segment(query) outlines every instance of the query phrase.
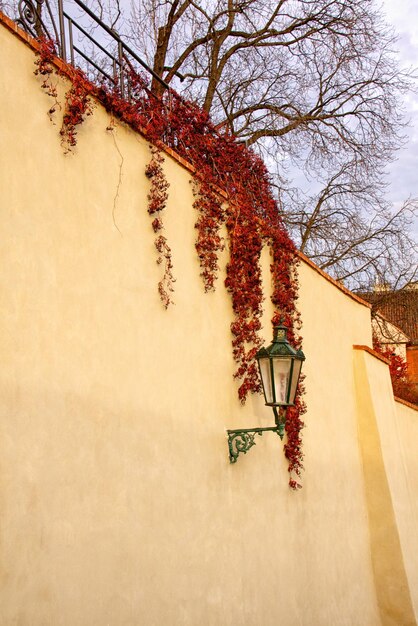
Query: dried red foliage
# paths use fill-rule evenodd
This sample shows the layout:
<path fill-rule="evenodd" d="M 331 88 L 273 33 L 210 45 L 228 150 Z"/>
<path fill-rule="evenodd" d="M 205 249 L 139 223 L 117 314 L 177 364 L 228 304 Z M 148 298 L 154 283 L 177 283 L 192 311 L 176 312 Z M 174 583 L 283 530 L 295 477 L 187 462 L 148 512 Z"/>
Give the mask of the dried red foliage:
<path fill-rule="evenodd" d="M 48 114 L 52 122 L 52 116 L 55 112 L 57 108 L 62 109 L 57 99 L 57 90 L 56 86 L 52 81 L 51 76 L 54 71 L 52 62 L 56 55 L 54 42 L 42 38 L 39 42 L 40 48 L 40 53 L 35 61 L 36 69 L 33 73 L 37 76 L 43 76 L 41 87 L 49 97 L 53 98 L 54 102 L 48 111 Z"/>
<path fill-rule="evenodd" d="M 92 100 L 89 96 L 90 92 L 86 83 L 86 79 L 81 71 L 73 68 L 71 79 L 72 85 L 70 89 L 66 94 L 65 99 L 65 109 L 63 117 L 62 126 L 60 132 L 62 138 L 62 142 L 65 152 L 69 152 L 76 144 L 77 127 L 83 122 L 86 117 L 92 114 L 94 104 Z"/>
<path fill-rule="evenodd" d="M 196 227 L 198 232 L 196 244 L 205 291 L 213 290 L 218 271 L 218 254 L 225 246 L 219 230 L 224 222 L 228 233 L 230 254 L 225 285 L 231 295 L 234 319 L 231 325 L 233 354 L 237 365 L 235 376 L 240 382 L 238 391 L 239 399 L 244 403 L 249 393 L 260 392 L 261 386 L 255 355 L 261 344 L 260 336 L 263 293 L 259 260 L 263 244 L 268 244 L 272 251 L 273 302 L 276 309 L 273 324 L 283 315 L 290 330 L 289 338 L 300 348 L 300 319 L 296 307 L 298 288 L 296 250 L 284 227 L 277 204 L 272 194 L 268 174 L 264 163 L 252 150 L 248 149 L 227 130 L 217 130 L 210 121 L 207 114 L 196 105 L 181 98 L 173 91 L 166 91 L 159 99 L 150 94 L 146 79 L 132 70 L 128 65 L 126 69 L 130 82 L 130 100 L 122 98 L 118 90 L 92 84 L 76 69 L 77 92 L 81 97 L 71 97 L 71 110 L 74 116 L 69 121 L 76 126 L 87 112 L 85 106 L 87 93 L 96 96 L 109 112 L 141 133 L 156 147 L 169 146 L 195 167 L 194 205 L 198 212 Z M 299 477 L 302 468 L 301 431 L 303 424 L 300 417 L 306 409 L 300 397 L 304 388 L 300 385 L 295 407 L 289 409 L 286 427 L 287 435 L 285 454 L 289 461 L 290 485 L 294 490 L 300 486 L 294 476 Z M 166 189 L 156 151 L 146 171 L 152 185 L 148 201 L 150 214 L 154 215 L 153 228 L 157 234 L 162 226 L 160 213 L 166 201 Z M 165 276 L 171 277 L 171 254 L 166 240 L 161 234 L 155 242 L 162 260 L 166 260 Z M 171 299 L 164 283 L 159 292 L 167 307 Z M 219 187 L 226 193 L 225 209 L 217 191 Z M 70 142 L 76 138 L 72 132 Z"/>
<path fill-rule="evenodd" d="M 272 323 L 276 324 L 280 322 L 279 311 L 285 324 L 289 329 L 288 336 L 290 343 L 298 349 L 302 349 L 302 343 L 300 332 L 302 325 L 300 315 L 295 306 L 298 295 L 297 259 L 290 263 L 288 259 L 292 252 L 292 248 L 284 254 L 283 250 L 289 245 L 286 239 L 282 239 L 280 232 L 275 230 L 272 234 L 272 240 L 273 262 L 271 266 L 271 271 L 273 279 L 273 290 L 272 299 L 277 311 Z M 306 406 L 303 397 L 305 389 L 303 384 L 304 376 L 301 375 L 294 407 L 288 407 L 286 415 L 286 425 L 287 441 L 284 446 L 285 455 L 289 463 L 288 468 L 290 475 L 289 486 L 294 489 L 302 488 L 298 480 L 301 476 L 303 468 L 303 460 L 301 432 L 305 424 L 300 417 L 306 412 Z"/>
<path fill-rule="evenodd" d="M 196 245 L 195 243 L 201 269 L 201 276 L 204 284 L 205 292 L 214 291 L 215 287 L 215 282 L 219 271 L 218 258 L 218 253 L 224 250 L 225 244 L 223 238 L 220 233 L 221 224 L 225 221 L 225 215 L 220 197 L 209 182 L 198 175 L 193 182 L 193 192 L 195 196 L 194 207 L 199 213 L 198 219 L 195 225 L 198 233 Z"/>
<path fill-rule="evenodd" d="M 394 396 L 418 405 L 418 392 L 415 385 L 410 381 L 407 362 L 398 354 L 394 351 L 393 347 L 385 346 L 380 343 L 376 335 L 373 335 L 373 346 L 374 350 L 389 360 L 389 368 Z"/>
<path fill-rule="evenodd" d="M 155 246 L 158 252 L 157 264 L 162 264 L 164 261 L 164 273 L 162 278 L 158 284 L 158 292 L 166 309 L 173 301 L 170 294 L 174 292 L 173 285 L 175 279 L 172 272 L 173 267 L 170 248 L 165 237 L 160 232 L 163 228 L 163 223 L 161 213 L 166 206 L 168 195 L 167 191 L 169 184 L 165 176 L 162 166 L 164 158 L 160 150 L 155 146 L 150 146 L 152 156 L 150 161 L 146 168 L 145 173 L 151 182 L 150 190 L 148 196 L 148 212 L 151 216 L 155 216 L 152 222 L 152 226 L 154 233 L 158 234 L 155 241 Z"/>
<path fill-rule="evenodd" d="M 71 87 L 65 96 L 65 108 L 60 132 L 62 145 L 65 151 L 69 153 L 76 144 L 77 127 L 84 121 L 85 117 L 92 114 L 94 105 L 93 101 L 89 96 L 94 90 L 91 85 L 86 79 L 82 71 L 76 68 L 68 66 L 71 82 Z M 52 77 L 53 73 L 61 74 L 61 71 L 54 69 L 53 62 L 56 56 L 56 51 L 54 42 L 41 37 L 39 41 L 40 48 L 39 55 L 34 63 L 37 67 L 34 74 L 43 76 L 43 81 L 40 88 L 44 89 L 46 94 L 54 99 L 54 103 L 48 112 L 51 119 L 57 108 L 62 109 L 57 99 L 57 87 L 52 81 Z"/>

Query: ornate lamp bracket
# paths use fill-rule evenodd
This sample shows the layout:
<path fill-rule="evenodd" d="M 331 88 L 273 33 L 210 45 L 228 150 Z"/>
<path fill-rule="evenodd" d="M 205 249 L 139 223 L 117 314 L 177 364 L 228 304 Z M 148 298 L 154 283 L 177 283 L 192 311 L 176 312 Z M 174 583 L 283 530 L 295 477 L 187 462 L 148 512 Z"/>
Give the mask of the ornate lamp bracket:
<path fill-rule="evenodd" d="M 245 429 L 227 430 L 228 437 L 229 459 L 231 463 L 236 463 L 237 460 L 240 453 L 246 454 L 256 443 L 254 439 L 256 435 L 262 436 L 263 432 L 271 431 L 276 433 L 282 441 L 284 435 L 285 425 L 285 412 L 281 417 L 278 413 L 276 407 L 273 407 L 276 420 L 276 426 L 261 428 Z"/>

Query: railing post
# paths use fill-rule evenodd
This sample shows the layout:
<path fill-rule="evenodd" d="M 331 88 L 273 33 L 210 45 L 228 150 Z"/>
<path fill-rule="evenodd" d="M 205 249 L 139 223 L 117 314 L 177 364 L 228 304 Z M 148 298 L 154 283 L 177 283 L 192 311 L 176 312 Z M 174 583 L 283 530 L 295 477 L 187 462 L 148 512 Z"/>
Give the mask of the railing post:
<path fill-rule="evenodd" d="M 68 28 L 69 36 L 70 56 L 70 61 L 73 66 L 75 65 L 74 53 L 73 36 L 73 23 L 71 19 L 68 19 Z"/>
<path fill-rule="evenodd" d="M 66 53 L 65 30 L 64 23 L 63 4 L 63 0 L 58 0 L 59 25 L 60 35 L 60 54 L 62 59 L 66 62 Z"/>
<path fill-rule="evenodd" d="M 118 41 L 118 50 L 119 68 L 120 90 L 120 94 L 123 99 L 124 96 L 124 81 L 123 60 L 123 46 L 122 42 L 119 38 Z"/>

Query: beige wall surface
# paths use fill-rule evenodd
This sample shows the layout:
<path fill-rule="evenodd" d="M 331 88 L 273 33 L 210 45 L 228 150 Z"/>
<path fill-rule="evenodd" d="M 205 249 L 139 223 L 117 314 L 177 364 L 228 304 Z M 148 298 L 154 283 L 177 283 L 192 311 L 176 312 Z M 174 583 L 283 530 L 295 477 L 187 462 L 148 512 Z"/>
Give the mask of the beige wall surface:
<path fill-rule="evenodd" d="M 143 172 L 151 154 L 144 139 L 119 123 L 112 132 L 106 131 L 110 119 L 99 105 L 81 127 L 74 155 L 64 155 L 59 142 L 59 112 L 54 126 L 47 117 L 49 102 L 33 72 L 34 52 L 0 26 L 1 159 L 0 176 L 2 223 L 0 313 L 1 400 L 0 405 L 0 624 L 6 626 L 278 626 L 374 626 L 382 623 L 370 542 L 369 510 L 358 431 L 358 405 L 352 345 L 371 344 L 369 309 L 350 298 L 306 264 L 300 266 L 301 294 L 308 412 L 304 434 L 305 471 L 302 491 L 290 492 L 282 446 L 276 436 L 267 432 L 250 452 L 234 465 L 229 464 L 225 428 L 272 426 L 273 416 L 260 397 L 251 397 L 244 408 L 238 403 L 230 341 L 231 303 L 223 284 L 227 252 L 221 258 L 222 271 L 215 294 L 204 294 L 194 246 L 196 236 L 190 173 L 167 156 L 164 168 L 171 185 L 164 220 L 176 275 L 174 306 L 164 311 L 156 288 L 160 277 L 146 201 L 149 183 Z M 268 250 L 262 257 L 266 297 L 270 289 Z M 271 309 L 266 299 L 263 335 L 269 342 Z M 412 449 L 406 456 L 414 473 Z M 64 82 L 57 78 L 61 99 Z"/>
<path fill-rule="evenodd" d="M 411 515 L 413 508 L 408 491 L 408 481 L 404 469 L 401 438 L 397 429 L 395 402 L 390 398 L 391 384 L 387 364 L 364 350 L 355 350 L 354 365 L 358 406 L 358 422 L 360 446 L 362 456 L 369 523 L 372 560 L 380 613 L 383 626 L 416 625 L 416 605 L 418 537 L 416 525 Z"/>
<path fill-rule="evenodd" d="M 418 477 L 418 456 L 417 452 L 418 432 L 418 411 L 399 402 L 395 402 L 395 420 L 393 432 L 389 434 L 393 437 L 394 447 L 399 452 L 398 458 L 392 460 L 392 466 L 394 470 L 389 474 L 402 483 L 398 486 L 395 482 L 393 489 L 400 499 L 396 502 L 399 527 L 402 531 L 401 537 L 411 593 L 416 615 L 418 615 Z M 387 445 L 388 449 L 393 446 L 388 439 Z M 397 465 L 401 466 L 395 472 Z"/>

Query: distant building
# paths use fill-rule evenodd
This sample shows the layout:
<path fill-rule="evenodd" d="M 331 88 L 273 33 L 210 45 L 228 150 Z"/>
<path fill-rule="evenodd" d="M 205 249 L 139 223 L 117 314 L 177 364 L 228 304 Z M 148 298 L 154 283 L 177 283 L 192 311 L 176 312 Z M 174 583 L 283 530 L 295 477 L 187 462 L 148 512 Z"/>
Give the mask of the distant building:
<path fill-rule="evenodd" d="M 418 386 L 418 282 L 406 288 L 396 291 L 391 291 L 387 288 L 378 285 L 372 293 L 362 293 L 362 297 L 373 305 L 373 309 L 380 315 L 377 322 L 382 343 L 404 346 L 410 377 L 413 383 Z M 392 324 L 396 326 L 399 331 L 394 333 Z M 389 321 L 389 326 L 384 322 Z"/>

